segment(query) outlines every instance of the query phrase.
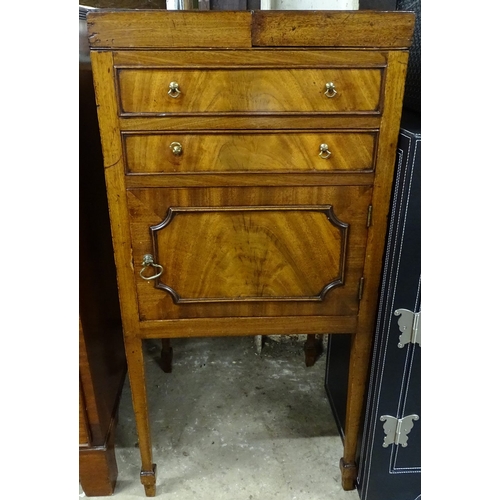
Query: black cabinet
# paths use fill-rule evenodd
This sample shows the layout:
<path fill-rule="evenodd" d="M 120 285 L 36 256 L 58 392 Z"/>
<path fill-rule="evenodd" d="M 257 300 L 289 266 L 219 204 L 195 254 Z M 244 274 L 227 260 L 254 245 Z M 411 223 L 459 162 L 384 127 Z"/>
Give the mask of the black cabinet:
<path fill-rule="evenodd" d="M 420 459 L 421 427 L 420 384 L 421 350 L 421 319 L 420 304 L 421 294 L 420 263 L 420 165 L 420 149 L 421 145 L 420 116 L 406 110 L 403 115 L 398 145 L 397 160 L 379 304 L 377 323 L 361 445 L 358 451 L 358 490 L 361 500 L 415 500 L 420 497 L 421 463 Z M 348 368 L 346 353 L 349 349 L 350 335 L 332 335 L 329 339 L 325 385 L 342 437 L 345 418 L 343 411 L 345 406 Z"/>

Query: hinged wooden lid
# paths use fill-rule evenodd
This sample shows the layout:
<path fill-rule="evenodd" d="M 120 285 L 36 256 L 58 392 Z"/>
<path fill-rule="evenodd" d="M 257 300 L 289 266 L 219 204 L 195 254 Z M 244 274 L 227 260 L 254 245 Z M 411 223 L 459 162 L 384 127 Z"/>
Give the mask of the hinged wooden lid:
<path fill-rule="evenodd" d="M 405 49 L 409 47 L 413 33 L 415 14 L 410 12 L 342 11 L 189 11 L 141 10 L 104 10 L 89 13 L 87 19 L 90 48 L 97 49 L 223 48 L 278 47 L 380 48 Z"/>
<path fill-rule="evenodd" d="M 178 11 L 136 10 L 124 10 L 122 11 L 100 11 L 89 13 L 87 19 L 90 49 L 103 48 L 157 48 L 208 48 L 212 47 L 227 48 L 251 48 L 251 33 L 252 11 Z"/>
<path fill-rule="evenodd" d="M 350 11 L 257 11 L 253 13 L 252 34 L 252 45 L 256 47 L 296 47 L 300 46 L 319 47 L 338 47 L 391 48 L 408 48 L 413 34 L 415 15 L 410 12 Z"/>

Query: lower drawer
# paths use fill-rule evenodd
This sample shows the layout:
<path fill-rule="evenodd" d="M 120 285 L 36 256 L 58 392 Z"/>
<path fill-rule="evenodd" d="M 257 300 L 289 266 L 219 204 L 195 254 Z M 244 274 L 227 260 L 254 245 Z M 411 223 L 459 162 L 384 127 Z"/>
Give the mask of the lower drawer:
<path fill-rule="evenodd" d="M 140 317 L 141 321 L 184 318 L 245 316 L 356 315 L 358 308 L 358 289 L 363 270 L 367 231 L 366 225 L 368 209 L 371 199 L 371 186 L 322 186 L 318 187 L 226 188 L 163 188 L 133 189 L 127 192 L 129 206 L 134 262 Z M 153 266 L 144 257 L 152 255 Z M 147 279 L 161 272 L 159 277 Z"/>
<path fill-rule="evenodd" d="M 373 171 L 374 153 L 376 138 L 376 132 L 343 132 L 322 130 L 303 133 L 295 132 L 287 133 L 283 131 L 260 133 L 253 132 L 201 133 L 124 134 L 124 146 L 128 174 L 214 172 L 212 173 L 259 172 L 274 173 L 297 172 L 317 172 L 339 171 L 344 172 Z"/>

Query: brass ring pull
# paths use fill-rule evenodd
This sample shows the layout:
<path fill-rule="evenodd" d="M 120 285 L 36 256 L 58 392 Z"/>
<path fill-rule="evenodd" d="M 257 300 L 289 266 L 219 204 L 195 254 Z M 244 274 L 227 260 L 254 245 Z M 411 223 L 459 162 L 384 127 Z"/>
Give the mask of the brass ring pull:
<path fill-rule="evenodd" d="M 321 144 L 320 147 L 320 151 L 319 156 L 323 159 L 328 159 L 331 155 L 331 153 L 327 144 Z"/>
<path fill-rule="evenodd" d="M 324 94 L 328 97 L 330 98 L 334 97 L 337 93 L 335 86 L 333 82 L 327 82 L 325 86 L 326 90 Z"/>
<path fill-rule="evenodd" d="M 151 254 L 145 254 L 143 257 L 143 261 L 142 263 L 143 267 L 139 273 L 141 278 L 148 281 L 157 278 L 162 275 L 163 271 L 163 267 L 160 265 L 155 263 Z M 159 269 L 159 273 L 152 275 L 154 276 L 144 276 L 143 273 L 149 266 L 155 267 Z"/>
<path fill-rule="evenodd" d="M 179 156 L 182 154 L 183 150 L 182 145 L 178 142 L 172 142 L 169 146 L 175 156 Z"/>
<path fill-rule="evenodd" d="M 176 82 L 170 82 L 169 87 L 168 95 L 173 98 L 178 98 L 181 93 L 180 89 L 179 88 L 179 84 Z"/>

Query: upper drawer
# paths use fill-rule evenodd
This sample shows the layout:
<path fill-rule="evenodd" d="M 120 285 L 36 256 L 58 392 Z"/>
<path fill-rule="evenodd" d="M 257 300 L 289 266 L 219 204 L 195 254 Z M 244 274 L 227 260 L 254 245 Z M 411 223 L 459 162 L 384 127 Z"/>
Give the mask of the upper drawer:
<path fill-rule="evenodd" d="M 118 69 L 118 84 L 121 114 L 147 114 L 242 113 L 262 114 L 279 113 L 347 113 L 358 112 L 379 113 L 382 82 L 382 69 L 232 69 L 173 69 Z"/>

